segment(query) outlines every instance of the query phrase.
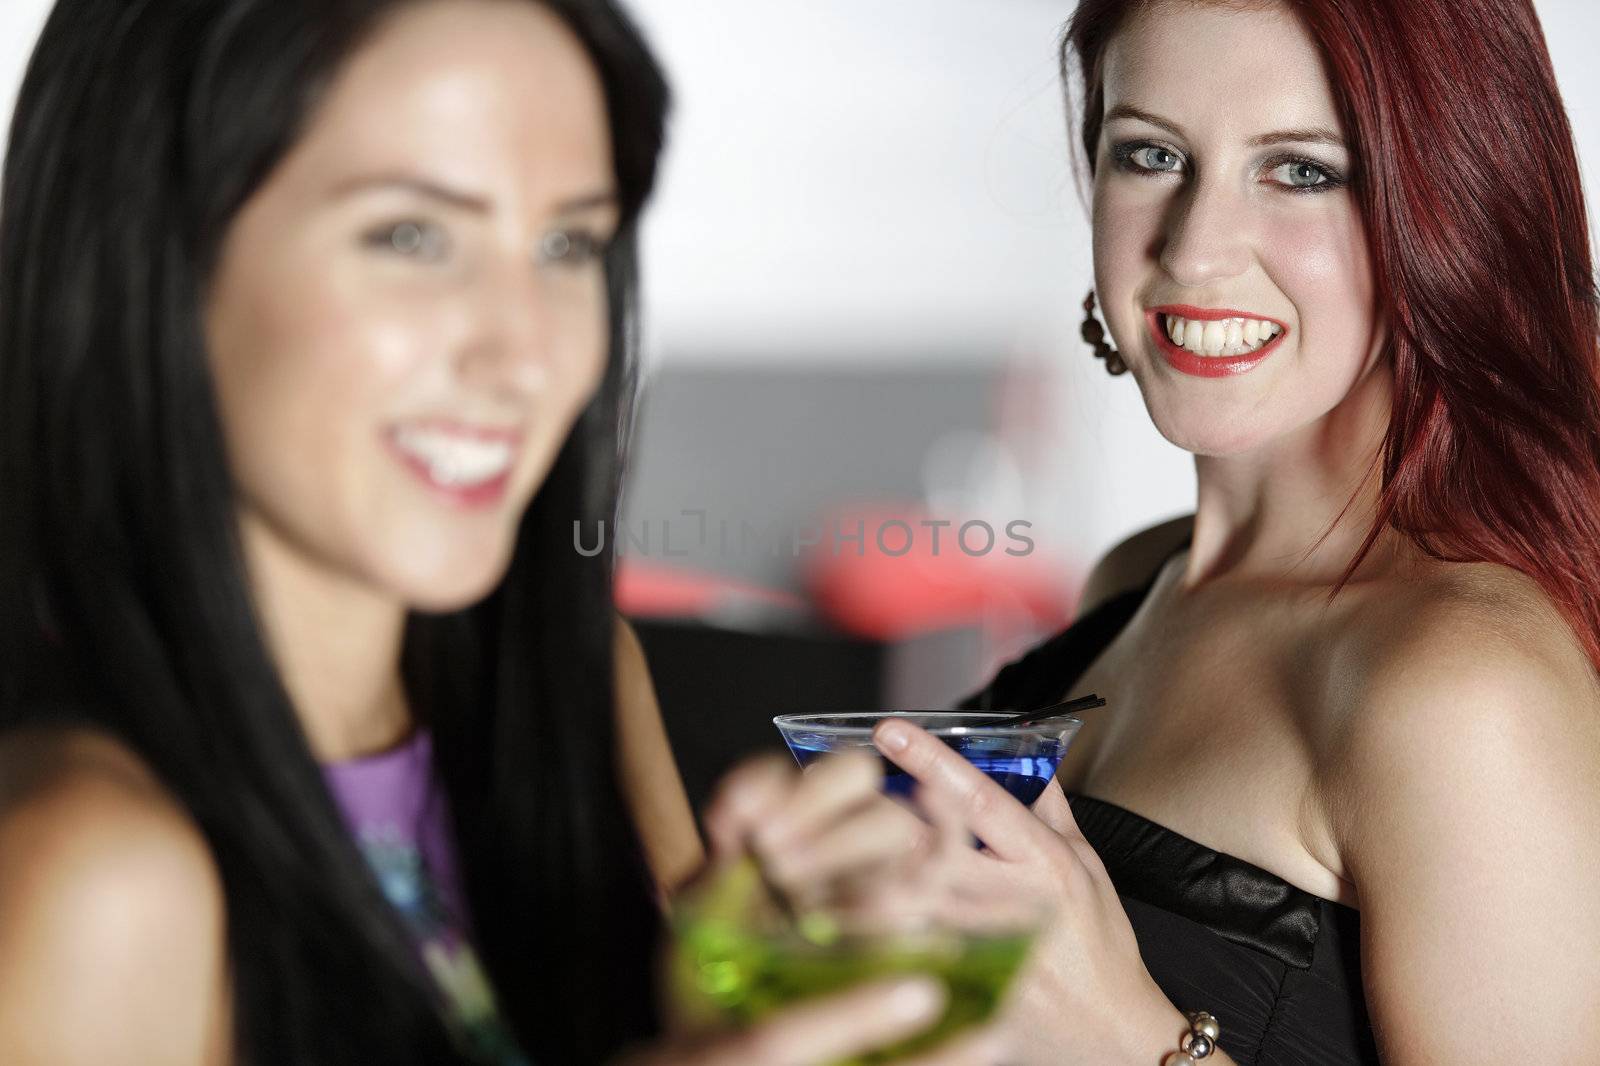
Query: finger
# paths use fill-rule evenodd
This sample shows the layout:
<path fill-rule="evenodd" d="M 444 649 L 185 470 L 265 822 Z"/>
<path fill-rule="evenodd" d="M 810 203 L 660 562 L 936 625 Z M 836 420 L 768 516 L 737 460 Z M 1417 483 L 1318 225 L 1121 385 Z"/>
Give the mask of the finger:
<path fill-rule="evenodd" d="M 1037 925 L 1050 908 L 1058 887 L 1051 864 L 1007 862 L 988 850 L 974 847 L 964 822 L 957 821 L 954 832 L 946 829 L 944 853 L 936 864 L 939 908 L 934 915 L 934 923 L 960 929 L 1016 929 Z M 937 806 L 952 806 L 957 802 L 943 791 L 918 788 L 918 800 L 930 814 Z M 932 815 L 945 822 L 949 815 Z"/>
<path fill-rule="evenodd" d="M 749 1066 L 766 1063 L 772 1066 L 816 1066 L 869 1052 L 928 1029 L 943 1010 L 946 998 L 943 986 L 932 978 L 922 977 L 870 984 L 822 999 L 807 1001 L 787 1009 L 740 1035 L 721 1056 L 707 1058 L 708 1066 Z"/>
<path fill-rule="evenodd" d="M 779 807 L 755 829 L 755 843 L 764 856 L 774 856 L 786 848 L 819 832 L 853 808 L 879 793 L 882 780 L 881 761 L 865 749 L 827 755 L 811 764 Z"/>
<path fill-rule="evenodd" d="M 964 811 L 958 797 L 946 790 L 927 787 L 919 783 L 914 790 L 914 800 L 936 830 L 938 846 L 937 858 L 944 861 L 967 857 L 975 845 L 975 841 L 968 827 Z"/>
<path fill-rule="evenodd" d="M 1053 778 L 1032 807 L 1034 815 L 1061 836 L 1075 837 L 1081 835 L 1069 803 L 1058 779 Z"/>
<path fill-rule="evenodd" d="M 799 838 L 766 859 L 769 874 L 783 886 L 796 888 L 807 883 L 816 883 L 854 873 L 863 874 L 917 856 L 924 848 L 931 847 L 934 830 L 901 804 L 874 792 L 868 801 L 811 836 Z"/>
<path fill-rule="evenodd" d="M 915 802 L 928 820 L 932 831 L 931 840 L 915 858 L 920 860 L 903 879 L 908 887 L 924 896 L 943 897 L 960 868 L 978 859 L 961 806 L 955 797 L 941 790 L 926 788 L 918 783 L 914 793 Z"/>
<path fill-rule="evenodd" d="M 782 805 L 793 786 L 793 780 L 798 774 L 792 763 L 776 755 L 756 757 L 741 763 L 721 780 L 705 813 L 704 822 L 714 857 L 727 857 L 741 852 L 754 829 L 769 820 Z"/>
<path fill-rule="evenodd" d="M 919 811 L 927 819 L 918 846 L 891 869 L 881 868 L 834 882 L 829 906 L 847 922 L 863 922 L 865 927 L 912 931 L 931 927 L 1015 929 L 1031 924 L 1025 919 L 1030 910 L 1011 905 L 1002 916 L 996 904 L 1009 903 L 1021 888 L 1017 877 L 1027 873 L 975 848 L 955 800 L 941 792 L 924 790 L 919 785 L 914 797 Z"/>
<path fill-rule="evenodd" d="M 1072 852 L 1091 876 L 1103 881 L 1108 880 L 1103 863 L 1096 850 L 1082 833 L 1058 779 L 1053 779 L 1033 807 L 1034 815 L 1067 843 Z"/>
<path fill-rule="evenodd" d="M 942 741 L 904 719 L 886 718 L 874 729 L 873 742 L 884 755 L 928 789 L 943 792 L 955 800 L 967 826 L 999 857 L 1009 860 L 1024 857 L 1045 844 L 1046 829 L 1030 811 Z"/>

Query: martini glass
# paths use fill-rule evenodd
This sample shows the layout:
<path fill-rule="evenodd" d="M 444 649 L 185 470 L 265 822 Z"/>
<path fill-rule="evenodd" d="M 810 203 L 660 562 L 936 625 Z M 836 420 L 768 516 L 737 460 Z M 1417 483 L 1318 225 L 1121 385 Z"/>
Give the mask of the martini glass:
<path fill-rule="evenodd" d="M 1009 983 L 1023 964 L 1045 915 L 1020 909 L 1005 919 L 953 923 L 950 916 L 909 926 L 853 926 L 824 912 L 812 912 L 797 922 L 776 905 L 755 862 L 745 858 L 691 891 L 674 910 L 670 985 L 679 1014 L 693 1022 L 743 1025 L 756 1022 L 784 1006 L 881 978 L 926 974 L 944 983 L 947 1007 L 929 1029 L 897 1043 L 833 1065 L 868 1066 L 896 1061 L 933 1048 L 957 1032 L 987 1021 L 999 1007 Z"/>
<path fill-rule="evenodd" d="M 1072 714 L 1027 724 L 1016 724 L 1016 715 L 994 712 L 934 711 L 882 711 L 779 715 L 773 721 L 802 768 L 826 753 L 861 748 L 875 752 L 871 738 L 874 727 L 884 718 L 903 718 L 926 730 L 950 746 L 1024 805 L 1032 806 L 1048 785 L 1067 749 L 1083 722 Z M 882 759 L 887 793 L 909 795 L 916 781 L 887 759 Z"/>

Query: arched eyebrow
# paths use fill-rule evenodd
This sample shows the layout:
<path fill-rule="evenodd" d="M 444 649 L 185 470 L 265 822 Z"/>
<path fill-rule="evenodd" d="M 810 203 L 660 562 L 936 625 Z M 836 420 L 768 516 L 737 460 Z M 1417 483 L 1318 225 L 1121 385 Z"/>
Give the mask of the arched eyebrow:
<path fill-rule="evenodd" d="M 560 202 L 556 206 L 558 212 L 563 214 L 572 213 L 595 209 L 619 206 L 617 193 L 609 188 Z"/>
<path fill-rule="evenodd" d="M 1345 142 L 1337 133 L 1324 127 L 1308 127 L 1268 132 L 1251 137 L 1247 143 L 1251 148 L 1283 143 L 1314 143 L 1342 149 L 1346 148 Z M 1105 113 L 1105 123 L 1120 118 L 1130 118 L 1139 120 L 1166 130 L 1181 138 L 1188 138 L 1178 124 L 1155 114 L 1128 104 L 1118 104 Z"/>
<path fill-rule="evenodd" d="M 490 200 L 482 195 L 451 187 L 435 180 L 407 173 L 383 173 L 355 178 L 341 183 L 332 189 L 331 198 L 338 199 L 360 192 L 382 189 L 399 189 L 442 202 L 450 206 L 486 215 L 492 206 Z M 615 190 L 607 188 L 584 194 L 560 202 L 555 205 L 557 213 L 566 214 L 616 205 L 618 198 Z"/>
<path fill-rule="evenodd" d="M 1308 128 L 1283 130 L 1262 134 L 1252 138 L 1246 143 L 1253 147 L 1257 147 L 1289 142 L 1302 143 L 1314 143 L 1342 149 L 1347 146 L 1338 134 L 1323 127 L 1310 127 Z"/>
<path fill-rule="evenodd" d="M 491 205 L 486 197 L 449 186 L 431 179 L 404 173 L 382 173 L 354 178 L 340 183 L 331 190 L 330 199 L 341 199 L 358 193 L 388 189 L 402 190 L 444 203 L 450 206 L 479 213 L 488 213 Z"/>

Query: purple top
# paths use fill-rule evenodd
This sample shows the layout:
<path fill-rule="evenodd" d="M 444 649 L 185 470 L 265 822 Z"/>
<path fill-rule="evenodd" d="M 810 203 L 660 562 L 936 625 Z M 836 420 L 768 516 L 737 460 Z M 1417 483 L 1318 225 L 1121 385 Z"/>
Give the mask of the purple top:
<path fill-rule="evenodd" d="M 323 765 L 324 777 L 346 823 L 387 898 L 400 914 L 426 968 L 434 979 L 441 1008 L 467 1055 L 492 1066 L 530 1066 L 499 1014 L 491 988 L 473 949 L 471 920 L 461 888 L 445 796 L 432 775 L 431 733 L 420 727 L 405 742 L 387 751 Z"/>

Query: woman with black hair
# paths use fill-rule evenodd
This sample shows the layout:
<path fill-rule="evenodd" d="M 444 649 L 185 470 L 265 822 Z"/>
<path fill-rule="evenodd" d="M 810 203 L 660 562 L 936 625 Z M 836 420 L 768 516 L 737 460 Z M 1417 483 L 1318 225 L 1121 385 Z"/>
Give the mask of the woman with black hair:
<path fill-rule="evenodd" d="M 10 136 L 0 228 L 0 1060 L 9 1063 L 599 1063 L 654 1032 L 647 964 L 659 923 L 618 773 L 673 783 L 636 650 L 613 624 L 608 560 L 571 551 L 572 526 L 613 514 L 634 325 L 635 229 L 662 143 L 666 87 L 637 33 L 606 0 L 60 0 L 29 63 Z M 930 1020 L 938 993 L 914 981 L 807 1008 L 745 1033 L 636 1053 L 641 1063 L 818 1063 L 887 1041 Z M 865 760 L 796 781 L 769 763 L 736 776 L 707 822 L 728 852 L 755 833 L 824 845 L 875 807 Z M 671 786 L 632 805 L 658 820 L 657 881 L 675 881 L 698 856 Z M 623 650 L 623 720 L 649 736 L 630 746 L 613 721 L 614 643 Z M 977 1040 L 936 1061 L 980 1062 Z"/>

